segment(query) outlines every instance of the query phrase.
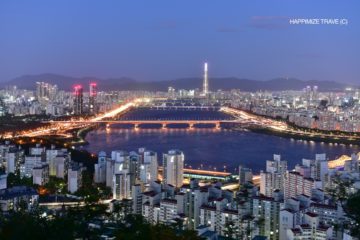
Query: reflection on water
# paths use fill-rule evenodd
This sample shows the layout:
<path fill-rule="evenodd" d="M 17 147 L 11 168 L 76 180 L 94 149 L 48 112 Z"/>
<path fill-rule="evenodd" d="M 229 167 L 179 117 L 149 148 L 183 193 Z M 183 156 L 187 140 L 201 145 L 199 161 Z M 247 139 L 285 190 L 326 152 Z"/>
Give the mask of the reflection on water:
<path fill-rule="evenodd" d="M 239 164 L 252 168 L 256 173 L 265 167 L 265 161 L 272 158 L 272 154 L 281 154 L 283 158 L 287 160 L 290 168 L 300 163 L 302 158 L 314 158 L 315 153 L 326 153 L 330 159 L 334 159 L 344 154 L 350 155 L 351 153 L 360 151 L 359 147 L 341 144 L 330 144 L 311 141 L 293 139 L 242 131 L 228 130 L 212 128 L 206 128 L 181 129 L 177 128 L 157 129 L 123 129 L 117 126 L 111 126 L 111 129 L 101 128 L 89 133 L 86 138 L 89 144 L 83 147 L 93 153 L 103 150 L 109 154 L 111 150 L 125 150 L 130 151 L 135 150 L 141 147 L 145 147 L 158 152 L 160 162 L 162 153 L 175 148 L 184 151 L 186 166 L 194 168 L 225 170 L 235 172 Z"/>

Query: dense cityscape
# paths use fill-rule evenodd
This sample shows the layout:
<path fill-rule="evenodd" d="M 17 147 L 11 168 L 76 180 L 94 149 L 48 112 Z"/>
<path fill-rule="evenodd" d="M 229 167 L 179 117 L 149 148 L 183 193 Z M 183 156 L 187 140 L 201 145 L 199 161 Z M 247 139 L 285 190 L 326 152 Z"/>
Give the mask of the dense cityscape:
<path fill-rule="evenodd" d="M 359 177 L 359 154 L 354 152 L 349 156 L 344 155 L 332 160 L 324 153 L 318 153 L 310 159 L 300 159 L 294 168 L 290 168 L 286 160 L 277 152 L 265 160 L 261 172 L 256 172 L 245 166 L 239 166 L 236 172 L 216 171 L 205 166 L 201 168 L 186 168 L 187 155 L 181 150 L 173 149 L 159 153 L 146 148 L 146 143 L 136 149 L 124 150 L 113 149 L 109 152 L 89 153 L 80 146 L 86 144 L 85 135 L 93 129 L 105 128 L 108 133 L 115 125 L 136 130 L 154 128 L 163 131 L 180 128 L 190 131 L 203 128 L 230 129 L 241 131 L 245 128 L 252 131 L 267 131 L 260 134 L 273 134 L 286 133 L 285 138 L 296 137 L 305 139 L 314 134 L 324 135 L 327 141 L 341 145 L 343 139 L 353 138 L 356 144 L 359 131 L 359 90 L 347 89 L 343 92 L 320 92 L 315 85 L 300 91 L 270 92 L 266 91 L 252 93 L 239 90 L 209 92 L 208 63 L 204 64 L 203 89 L 177 90 L 170 86 L 168 92 L 113 92 L 99 91 L 101 85 L 91 81 L 86 92 L 82 85 L 75 85 L 73 92 L 59 91 L 57 86 L 44 82 L 37 82 L 35 91 L 18 89 L 15 85 L 1 91 L 2 99 L 1 115 L 3 119 L 17 119 L 13 130 L 2 129 L 3 142 L 0 146 L 2 174 L 0 199 L 2 212 L 24 212 L 37 215 L 52 222 L 71 209 L 82 212 L 89 206 L 101 208 L 92 213 L 92 217 L 80 220 L 83 228 L 72 233 L 75 238 L 87 236 L 104 239 L 113 239 L 120 236 L 114 225 L 129 221 L 128 216 L 140 216 L 146 224 L 168 226 L 173 232 L 186 231 L 195 239 L 350 239 L 356 232 L 358 214 L 351 202 L 358 201 Z M 197 119 L 161 119 L 159 114 L 163 111 L 180 111 L 195 112 Z M 156 109 L 157 119 L 133 119 L 125 114 L 134 111 L 150 111 Z M 203 119 L 198 117 L 215 112 L 224 114 L 221 118 Z"/>
<path fill-rule="evenodd" d="M 360 240 L 360 86 L 359 79 L 360 3 L 355 0 L 249 1 L 114 1 L 60 0 L 0 1 L 0 240 L 148 240 Z"/>

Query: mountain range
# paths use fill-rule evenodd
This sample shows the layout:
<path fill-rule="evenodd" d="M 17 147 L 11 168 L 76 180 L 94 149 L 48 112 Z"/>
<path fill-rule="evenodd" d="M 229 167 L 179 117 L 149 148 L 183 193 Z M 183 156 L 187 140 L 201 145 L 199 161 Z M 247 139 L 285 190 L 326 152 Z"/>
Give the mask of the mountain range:
<path fill-rule="evenodd" d="M 84 90 L 87 91 L 87 87 L 90 82 L 98 82 L 98 90 L 136 90 L 159 91 L 167 91 L 169 86 L 173 87 L 176 89 L 193 89 L 197 88 L 201 89 L 202 85 L 202 78 L 186 78 L 164 81 L 141 82 L 128 77 L 103 79 L 91 77 L 85 77 L 79 78 L 47 73 L 49 74 L 27 75 L 15 78 L 7 82 L 0 83 L 0 88 L 7 86 L 15 85 L 19 88 L 33 90 L 36 88 L 36 82 L 45 82 L 58 85 L 59 89 L 70 91 L 75 84 L 81 84 L 84 86 Z M 209 82 L 210 90 L 223 89 L 221 90 L 239 89 L 243 91 L 249 91 L 268 90 L 272 91 L 291 90 L 300 90 L 308 86 L 318 86 L 319 91 L 339 91 L 350 85 L 331 81 L 324 81 L 312 80 L 306 81 L 293 78 L 278 78 L 265 81 L 254 80 L 231 77 L 224 77 L 222 78 L 209 78 Z"/>

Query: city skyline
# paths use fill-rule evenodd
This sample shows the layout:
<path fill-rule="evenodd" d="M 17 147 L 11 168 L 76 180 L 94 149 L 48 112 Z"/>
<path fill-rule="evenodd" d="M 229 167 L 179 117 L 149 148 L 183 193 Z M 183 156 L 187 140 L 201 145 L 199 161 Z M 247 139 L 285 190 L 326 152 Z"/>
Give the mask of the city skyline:
<path fill-rule="evenodd" d="M 147 1 L 118 1 L 58 0 L 0 1 L 0 240 L 55 239 L 71 239 L 206 240 L 360 240 L 360 69 L 357 65 L 360 60 L 360 2 L 356 0 L 309 0 Z"/>
<path fill-rule="evenodd" d="M 212 77 L 234 77 L 264 80 L 280 77 L 292 77 L 304 80 L 328 80 L 346 83 L 357 83 L 360 73 L 356 65 L 359 60 L 359 48 L 357 44 L 360 40 L 359 17 L 356 13 L 358 1 L 279 1 L 262 1 L 246 2 L 230 1 L 226 4 L 200 1 L 192 4 L 182 2 L 166 3 L 128 2 L 124 3 L 110 2 L 106 4 L 94 2 L 90 3 L 82 1 L 74 2 L 65 1 L 48 3 L 40 0 L 29 3 L 0 2 L 0 29 L 4 37 L 0 41 L 0 49 L 2 53 L 0 60 L 3 70 L 0 75 L 0 81 L 5 81 L 26 74 L 54 73 L 73 76 L 94 76 L 102 78 L 121 77 L 130 77 L 142 81 L 167 80 L 200 75 L 199 64 L 205 59 L 212 64 Z M 289 22 L 291 18 L 343 18 L 348 20 L 348 25 L 294 25 Z"/>

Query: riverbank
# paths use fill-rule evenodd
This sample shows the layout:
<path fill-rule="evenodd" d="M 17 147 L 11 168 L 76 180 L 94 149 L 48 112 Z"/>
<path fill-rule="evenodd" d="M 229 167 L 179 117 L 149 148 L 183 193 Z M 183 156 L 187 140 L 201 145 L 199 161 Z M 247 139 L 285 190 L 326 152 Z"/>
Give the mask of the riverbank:
<path fill-rule="evenodd" d="M 301 140 L 311 142 L 311 141 L 320 143 L 339 144 L 352 145 L 356 145 L 360 146 L 360 138 L 354 137 L 353 136 L 350 138 L 337 136 L 337 137 L 330 138 L 327 136 L 322 136 L 312 132 L 308 133 L 304 132 L 303 134 L 292 132 L 282 132 L 269 128 L 264 128 L 252 126 L 233 126 L 229 127 L 225 127 L 226 129 L 243 131 L 246 130 L 256 133 L 264 134 L 273 136 L 277 136 L 290 139 Z M 87 134 L 101 127 L 100 125 L 94 125 L 86 128 L 80 129 L 76 134 L 77 138 L 67 143 L 74 146 L 82 146 L 90 144 L 86 139 Z"/>
<path fill-rule="evenodd" d="M 73 139 L 69 144 L 73 146 L 82 146 L 90 144 L 86 141 L 86 137 L 88 133 L 96 129 L 101 125 L 97 124 L 84 128 L 78 129 L 76 132 L 76 138 Z"/>
<path fill-rule="evenodd" d="M 287 125 L 289 130 L 279 131 L 275 129 L 268 128 L 264 127 L 254 127 L 254 126 L 247 128 L 250 130 L 255 132 L 267 134 L 284 137 L 291 138 L 299 140 L 311 141 L 328 143 L 339 144 L 349 144 L 360 145 L 360 133 L 354 132 L 333 131 L 329 131 L 309 128 L 298 126 L 293 123 L 288 121 L 281 118 L 276 118 L 264 115 L 254 113 L 250 111 L 246 110 L 238 109 L 254 116 L 277 121 L 281 122 Z"/>
<path fill-rule="evenodd" d="M 324 143 L 337 144 L 356 145 L 360 146 L 360 139 L 354 138 L 348 138 L 350 139 L 344 138 L 330 138 L 317 135 L 312 133 L 310 134 L 299 134 L 291 132 L 281 132 L 268 128 L 260 128 L 252 127 L 250 128 L 246 128 L 250 131 L 257 133 L 265 134 L 269 135 L 276 136 L 293 139 L 298 140 L 308 141 L 311 142 L 311 141 L 315 142 Z"/>

